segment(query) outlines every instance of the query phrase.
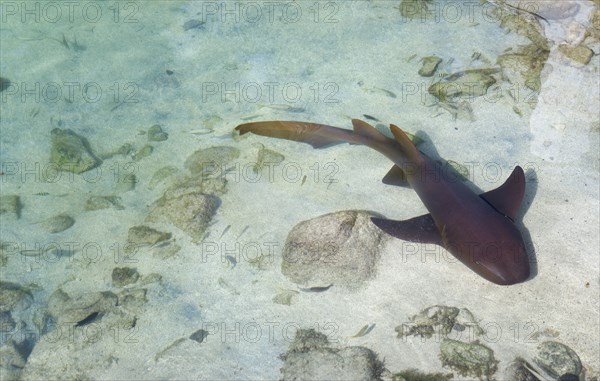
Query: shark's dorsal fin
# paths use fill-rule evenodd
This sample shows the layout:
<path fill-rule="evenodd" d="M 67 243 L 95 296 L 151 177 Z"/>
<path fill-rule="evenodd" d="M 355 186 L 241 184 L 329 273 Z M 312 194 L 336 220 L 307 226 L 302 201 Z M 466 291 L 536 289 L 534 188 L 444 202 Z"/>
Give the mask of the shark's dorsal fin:
<path fill-rule="evenodd" d="M 377 141 L 385 141 L 389 139 L 378 130 L 374 127 L 368 123 L 358 119 L 352 119 L 353 130 L 355 134 L 360 135 L 366 138 Z"/>
<path fill-rule="evenodd" d="M 484 193 L 479 195 L 500 213 L 514 220 L 523 199 L 525 190 L 525 176 L 523 170 L 520 166 L 516 166 L 511 174 L 501 186 L 493 190 Z"/>
<path fill-rule="evenodd" d="M 396 165 L 394 165 L 386 174 L 381 181 L 385 184 L 410 188 L 411 186 L 406 177 L 405 172 L 401 168 Z"/>
<path fill-rule="evenodd" d="M 390 129 L 395 138 L 396 142 L 400 145 L 400 148 L 404 155 L 411 161 L 417 161 L 421 155 L 420 153 L 414 144 L 406 134 L 406 133 L 394 124 L 390 124 Z"/>
<path fill-rule="evenodd" d="M 432 243 L 443 246 L 443 243 L 439 232 L 433 219 L 429 213 L 424 215 L 401 221 L 391 220 L 376 217 L 372 217 L 371 220 L 377 227 L 389 234 L 397 238 L 408 241 L 422 243 Z"/>

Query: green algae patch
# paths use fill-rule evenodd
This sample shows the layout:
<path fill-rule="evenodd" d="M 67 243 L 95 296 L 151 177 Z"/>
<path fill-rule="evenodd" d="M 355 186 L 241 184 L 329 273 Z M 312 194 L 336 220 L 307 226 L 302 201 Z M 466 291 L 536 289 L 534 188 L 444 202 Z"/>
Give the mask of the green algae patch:
<path fill-rule="evenodd" d="M 51 131 L 51 143 L 50 162 L 56 165 L 59 170 L 78 174 L 89 170 L 99 165 L 101 162 L 92 152 L 86 139 L 69 129 L 64 130 L 56 128 Z"/>
<path fill-rule="evenodd" d="M 493 351 L 489 348 L 476 342 L 472 343 L 466 343 L 445 338 L 440 345 L 440 358 L 444 367 L 448 367 L 456 371 L 462 376 L 472 376 L 477 377 L 483 380 L 490 380 L 492 375 L 497 371 L 497 366 L 498 362 L 494 357 Z"/>
<path fill-rule="evenodd" d="M 535 91 L 539 91 L 541 87 L 541 72 L 548 58 L 550 51 L 535 44 L 531 44 L 523 46 L 517 51 L 509 51 L 497 57 L 497 64 L 501 66 L 504 72 L 509 71 L 515 72 L 521 79 L 525 86 Z"/>

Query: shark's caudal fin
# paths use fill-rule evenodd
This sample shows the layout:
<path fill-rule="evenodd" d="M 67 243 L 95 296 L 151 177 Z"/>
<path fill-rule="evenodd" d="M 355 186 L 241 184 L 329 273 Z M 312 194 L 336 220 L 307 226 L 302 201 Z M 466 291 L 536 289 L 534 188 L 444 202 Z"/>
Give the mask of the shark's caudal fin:
<path fill-rule="evenodd" d="M 265 121 L 261 122 L 257 122 L 241 124 L 235 128 L 242 135 L 249 132 L 260 135 L 308 143 L 315 148 L 321 148 L 347 141 L 340 132 L 334 130 L 342 130 L 335 127 L 313 123 L 300 122 L 294 121 Z M 350 134 L 352 132 L 345 130 Z"/>
<path fill-rule="evenodd" d="M 421 154 L 407 135 L 398 127 L 390 124 L 390 129 L 395 139 L 390 139 L 370 124 L 358 119 L 352 119 L 353 130 L 349 130 L 327 125 L 313 123 L 293 121 L 266 121 L 241 124 L 235 128 L 241 135 L 251 132 L 259 135 L 307 143 L 316 148 L 322 148 L 343 142 L 366 145 L 381 151 L 386 146 L 388 151 L 396 151 L 404 155 L 410 160 L 418 160 Z M 400 167 L 396 165 L 388 173 L 382 181 L 387 184 L 410 187 L 404 173 Z"/>
<path fill-rule="evenodd" d="M 356 144 L 361 144 L 368 145 L 372 142 L 394 142 L 386 137 L 375 128 L 367 123 L 354 118 L 352 121 L 354 130 L 349 130 L 327 125 L 312 123 L 293 121 L 269 121 L 248 123 L 239 125 L 235 129 L 242 135 L 249 132 L 260 135 L 308 143 L 315 148 L 323 148 L 335 144 L 346 142 Z"/>

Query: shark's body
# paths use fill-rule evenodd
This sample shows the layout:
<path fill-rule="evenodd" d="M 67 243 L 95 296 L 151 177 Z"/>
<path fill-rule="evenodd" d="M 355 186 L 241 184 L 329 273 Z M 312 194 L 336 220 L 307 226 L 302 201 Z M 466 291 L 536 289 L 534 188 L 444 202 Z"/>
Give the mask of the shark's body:
<path fill-rule="evenodd" d="M 503 185 L 496 189 L 478 196 L 454 176 L 450 176 L 439 164 L 418 150 L 402 130 L 394 125 L 389 126 L 396 140 L 390 139 L 368 124 L 354 119 L 354 131 L 313 123 L 280 121 L 247 123 L 235 128 L 242 134 L 249 132 L 261 135 L 304 142 L 318 148 L 342 142 L 366 145 L 380 152 L 396 164 L 382 180 L 388 184 L 412 186 L 430 213 L 404 221 L 395 221 L 372 217 L 373 223 L 389 234 L 408 241 L 440 244 L 463 263 L 485 279 L 500 285 L 509 285 L 525 281 L 529 276 L 529 263 L 521 234 L 513 222 L 524 195 L 525 180 L 523 170 L 517 166 Z"/>

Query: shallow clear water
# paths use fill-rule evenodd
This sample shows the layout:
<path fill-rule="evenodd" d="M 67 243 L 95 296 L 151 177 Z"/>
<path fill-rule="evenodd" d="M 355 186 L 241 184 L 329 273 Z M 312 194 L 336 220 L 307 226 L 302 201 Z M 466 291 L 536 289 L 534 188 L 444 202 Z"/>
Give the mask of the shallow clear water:
<path fill-rule="evenodd" d="M 277 379 L 297 330 L 312 328 L 326 335 L 332 348 L 364 346 L 385 360 L 384 378 L 411 367 L 426 372 L 454 373 L 456 380 L 477 378 L 471 374 L 461 376 L 440 358 L 441 336 L 398 338 L 395 329 L 428 306 L 445 305 L 469 310 L 485 333 L 470 337 L 449 337 L 467 343 L 480 342 L 493 351 L 497 364 L 496 380 L 511 379 L 507 367 L 517 357 L 534 359 L 542 342 L 559 341 L 577 352 L 590 380 L 599 374 L 599 227 L 598 137 L 599 125 L 598 26 L 589 21 L 598 3 L 579 1 L 559 9 L 531 1 L 527 12 L 480 2 L 429 2 L 426 17 L 402 15 L 399 1 L 259 2 L 144 1 L 24 2 L 0 2 L 0 74 L 3 79 L 0 120 L 2 281 L 3 285 L 3 373 L 25 379 Z M 288 234 L 297 223 L 342 210 L 365 210 L 404 220 L 427 212 L 414 191 L 380 183 L 392 163 L 373 149 L 344 144 L 321 150 L 289 141 L 232 133 L 237 124 L 265 120 L 300 120 L 351 128 L 351 118 L 364 119 L 385 133 L 390 122 L 423 139 L 418 149 L 468 170 L 468 185 L 477 192 L 498 188 L 517 164 L 526 170 L 527 188 L 518 223 L 532 257 L 533 276 L 526 283 L 498 287 L 475 274 L 442 249 L 415 246 L 396 239 L 382 240 L 370 277 L 356 287 L 333 286 L 318 293 L 305 289 L 326 284 L 297 284 L 282 269 L 282 254 Z M 533 43 L 501 20 L 503 12 L 536 22 L 550 52 L 541 62 L 540 86 L 534 89 L 497 58 Z M 205 178 L 227 181 L 204 228 L 188 212 L 198 206 L 169 200 L 157 213 L 157 200 L 203 191 L 196 150 L 227 146 L 240 150 L 238 155 L 216 148 L 212 155 L 231 159 L 204 171 Z M 459 71 L 498 68 L 485 95 L 440 99 L 430 94 L 429 86 Z M 57 170 L 56 160 L 70 146 L 95 163 L 81 173 Z M 255 172 L 254 166 L 265 148 L 284 156 L 284 160 Z M 594 56 L 583 64 L 559 46 L 587 46 Z M 425 57 L 437 56 L 442 60 L 431 78 L 418 75 Z M 170 235 L 148 234 L 132 243 L 132 227 L 142 225 Z M 365 336 L 353 337 L 363 326 L 375 324 Z M 60 131 L 72 130 L 69 141 L 57 138 Z"/>

